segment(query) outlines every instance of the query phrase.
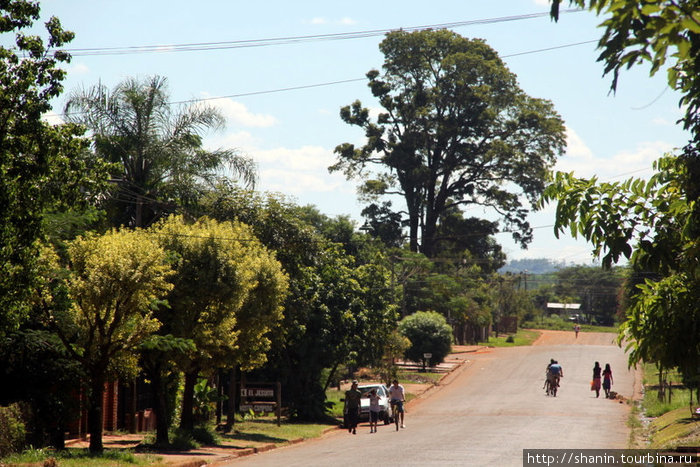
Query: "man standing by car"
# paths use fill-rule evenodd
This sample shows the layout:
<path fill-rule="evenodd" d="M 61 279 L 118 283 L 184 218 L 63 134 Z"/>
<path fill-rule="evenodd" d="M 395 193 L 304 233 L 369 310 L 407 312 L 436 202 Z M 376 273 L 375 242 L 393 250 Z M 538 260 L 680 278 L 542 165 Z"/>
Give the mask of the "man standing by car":
<path fill-rule="evenodd" d="M 395 416 L 400 417 L 400 422 L 401 428 L 405 428 L 404 419 L 404 408 L 405 396 L 404 387 L 399 384 L 398 380 L 394 379 L 390 388 L 389 389 L 389 393 L 392 407 L 396 406 Z"/>
<path fill-rule="evenodd" d="M 357 380 L 353 380 L 351 388 L 345 393 L 345 413 L 346 425 L 349 432 L 356 435 L 356 428 L 358 423 L 361 404 L 361 393 L 358 389 L 358 384 Z"/>

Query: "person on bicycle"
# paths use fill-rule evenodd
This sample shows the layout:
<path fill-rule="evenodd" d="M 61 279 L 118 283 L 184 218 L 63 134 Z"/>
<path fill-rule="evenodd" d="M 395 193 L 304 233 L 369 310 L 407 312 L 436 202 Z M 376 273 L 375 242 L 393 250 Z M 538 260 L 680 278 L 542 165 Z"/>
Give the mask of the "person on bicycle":
<path fill-rule="evenodd" d="M 405 413 L 404 408 L 405 396 L 404 387 L 400 385 L 397 379 L 394 379 L 389 389 L 390 401 L 392 407 L 396 405 L 396 412 L 400 418 L 401 428 L 405 428 L 404 419 L 404 415 Z"/>
<path fill-rule="evenodd" d="M 547 372 L 547 377 L 551 388 L 552 387 L 559 387 L 560 378 L 564 377 L 563 376 L 563 369 L 559 363 L 555 360 L 549 364 Z"/>

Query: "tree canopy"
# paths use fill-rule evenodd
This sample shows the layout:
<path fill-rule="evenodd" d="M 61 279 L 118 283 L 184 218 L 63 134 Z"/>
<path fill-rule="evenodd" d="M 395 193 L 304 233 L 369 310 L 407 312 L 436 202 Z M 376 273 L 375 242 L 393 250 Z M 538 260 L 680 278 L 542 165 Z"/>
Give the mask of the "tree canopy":
<path fill-rule="evenodd" d="M 108 377 L 133 374 L 136 370 L 139 345 L 161 326 L 153 313 L 172 286 L 168 281 L 171 270 L 164 251 L 155 241 L 140 231 L 112 231 L 102 236 L 90 235 L 76 239 L 69 247 L 70 271 L 67 287 L 73 306 L 65 311 L 49 306 L 45 309 L 49 314 L 48 319 L 62 340 L 71 357 L 79 362 L 85 373 L 89 392 L 88 419 L 91 452 L 102 452 L 102 390 Z"/>
<path fill-rule="evenodd" d="M 59 20 L 53 16 L 46 23 L 46 40 L 32 29 L 34 22 L 39 19 L 40 10 L 37 1 L 13 0 L 0 3 L 0 33 L 2 37 L 0 51 L 0 333 L 17 327 L 29 311 L 29 296 L 37 275 L 38 241 L 43 235 L 43 221 L 45 213 L 60 204 L 84 203 L 95 193 L 99 180 L 104 178 L 88 170 L 82 165 L 85 142 L 76 137 L 82 132 L 74 125 L 51 126 L 42 120 L 42 114 L 51 109 L 50 101 L 61 93 L 65 72 L 60 66 L 70 61 L 70 56 L 59 49 L 72 40 L 74 34 L 64 30 Z"/>
<path fill-rule="evenodd" d="M 208 130 L 221 128 L 225 121 L 216 109 L 200 103 L 176 106 L 168 101 L 167 81 L 164 77 L 155 76 L 145 79 L 127 78 L 110 91 L 102 84 L 72 92 L 65 106 L 67 118 L 88 128 L 93 135 L 95 155 L 114 164 L 112 175 L 116 188 L 105 206 L 114 225 L 146 226 L 181 207 L 192 206 L 201 194 L 201 183 L 212 184 L 222 177 L 220 169 L 229 168 L 249 184 L 254 183 L 256 176 L 254 163 L 234 150 L 224 149 L 209 151 L 202 148 L 202 136 Z"/>
<path fill-rule="evenodd" d="M 203 218 L 194 223 L 187 224 L 181 216 L 173 216 L 167 220 L 157 224 L 151 232 L 158 242 L 172 256 L 174 273 L 171 280 L 174 287 L 168 296 L 169 307 L 158 313 L 165 334 L 192 340 L 196 349 L 184 356 L 182 368 L 186 377 L 181 424 L 184 429 L 193 429 L 192 411 L 193 393 L 199 372 L 210 372 L 216 368 L 229 368 L 240 365 L 247 369 L 255 368 L 264 362 L 270 343 L 267 335 L 282 318 L 282 306 L 287 290 L 287 279 L 274 255 L 262 246 L 249 227 L 239 222 L 224 222 Z"/>
<path fill-rule="evenodd" d="M 414 32 L 397 31 L 389 33 L 379 46 L 384 56 L 383 73 L 373 70 L 367 73 L 370 89 L 384 109 L 374 121 L 370 113 L 359 100 L 341 109 L 340 116 L 346 123 L 363 128 L 367 140 L 361 148 L 347 142 L 336 147 L 338 162 L 329 169 L 344 172 L 348 178 L 366 179 L 359 192 L 370 200 L 386 195 L 400 195 L 405 203 L 411 250 L 434 256 L 437 231 L 441 216 L 448 210 L 476 204 L 491 208 L 501 215 L 506 228 L 512 230 L 514 239 L 524 246 L 531 240 L 531 229 L 526 219 L 528 207 L 524 202 L 534 202 L 542 191 L 547 172 L 564 146 L 564 124 L 549 101 L 530 97 L 518 87 L 515 75 L 508 70 L 495 51 L 482 40 L 465 38 L 447 30 L 427 30 Z"/>

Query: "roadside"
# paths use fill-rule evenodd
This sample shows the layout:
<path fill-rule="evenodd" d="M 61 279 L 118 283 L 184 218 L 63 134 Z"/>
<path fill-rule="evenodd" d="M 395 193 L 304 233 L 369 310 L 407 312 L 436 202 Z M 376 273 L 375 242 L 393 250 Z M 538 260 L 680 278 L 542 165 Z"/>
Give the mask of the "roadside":
<path fill-rule="evenodd" d="M 205 465 L 214 466 L 236 458 L 270 450 L 283 446 L 299 443 L 309 439 L 320 437 L 327 433 L 338 430 L 339 426 L 325 426 L 310 426 L 307 434 L 291 438 L 288 433 L 280 433 L 273 436 L 256 434 L 240 428 L 239 433 L 223 436 L 217 446 L 204 446 L 188 451 L 141 451 L 140 447 L 148 434 L 141 433 L 137 434 L 105 433 L 103 439 L 105 449 L 124 450 L 131 450 L 137 458 L 144 460 L 150 457 L 160 458 L 157 462 L 148 464 L 153 466 L 164 465 L 171 467 L 199 467 Z M 489 352 L 486 346 L 475 345 L 473 346 L 453 346 L 452 353 L 447 356 L 444 362 L 430 369 L 431 373 L 436 373 L 440 375 L 434 382 L 429 381 L 418 383 L 407 382 L 403 384 L 407 393 L 412 396 L 407 405 L 408 411 L 442 387 L 450 383 L 462 369 L 469 366 L 471 357 L 476 353 Z M 88 448 L 89 440 L 72 440 L 66 443 L 71 448 Z M 340 385 L 342 390 L 349 386 L 349 382 Z M 401 364 L 405 368 L 411 368 L 411 364 Z"/>

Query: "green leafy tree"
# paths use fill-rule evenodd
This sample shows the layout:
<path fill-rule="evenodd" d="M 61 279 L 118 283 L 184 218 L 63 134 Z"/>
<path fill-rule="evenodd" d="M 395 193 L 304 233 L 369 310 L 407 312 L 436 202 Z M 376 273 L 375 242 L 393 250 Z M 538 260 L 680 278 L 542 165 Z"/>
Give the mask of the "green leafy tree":
<path fill-rule="evenodd" d="M 599 325 L 612 325 L 618 313 L 619 299 L 622 291 L 623 275 L 623 268 L 602 269 L 598 267 L 575 266 L 561 269 L 556 273 L 557 283 L 554 289 L 557 295 L 571 297 L 582 306 L 580 310 Z"/>
<path fill-rule="evenodd" d="M 630 180 L 621 185 L 601 184 L 559 176 L 547 199 L 558 199 L 560 227 L 567 224 L 593 243 L 597 252 L 603 250 L 605 263 L 609 264 L 624 255 L 630 258 L 634 273 L 651 273 L 638 288 L 639 292 L 630 298 L 631 304 L 622 332 L 634 342 L 630 363 L 643 358 L 654 360 L 666 367 L 677 366 L 689 386 L 697 388 L 700 399 L 700 365 L 696 362 L 700 351 L 697 308 L 690 305 L 700 289 L 700 266 L 697 261 L 700 251 L 700 84 L 697 58 L 700 53 L 700 3 L 696 0 L 625 2 L 609 0 L 573 0 L 569 2 L 607 16 L 602 25 L 604 31 L 599 43 L 600 53 L 599 60 L 605 63 L 605 72 L 613 75 L 611 89 L 616 90 L 620 71 L 638 64 L 649 63 L 651 75 L 667 66 L 667 60 L 672 60 L 667 73 L 669 87 L 682 93 L 680 104 L 686 109 L 682 124 L 691 132 L 691 139 L 678 156 L 662 158 L 656 165 L 658 172 L 650 181 Z M 591 217 L 581 212 L 577 218 L 575 206 L 592 204 L 588 198 L 581 201 L 580 195 L 590 193 L 599 201 L 595 209 L 598 215 Z M 599 219 L 603 212 L 623 221 L 624 226 L 616 227 Z M 557 19 L 560 0 L 552 0 L 552 16 Z M 600 234 L 608 230 L 613 238 L 605 242 Z M 615 201 L 599 200 L 602 193 L 608 193 Z M 688 341 L 679 341 L 678 336 L 690 336 Z"/>
<path fill-rule="evenodd" d="M 30 309 L 29 297 L 36 286 L 36 264 L 39 248 L 37 241 L 43 236 L 44 214 L 56 208 L 60 202 L 71 205 L 83 201 L 97 190 L 87 181 L 96 182 L 101 178 L 81 166 L 85 143 L 76 137 L 82 133 L 75 125 L 51 126 L 41 120 L 41 115 L 51 109 L 50 100 L 60 95 L 65 72 L 59 67 L 70 60 L 69 55 L 59 49 L 73 39 L 73 33 L 63 30 L 59 20 L 53 17 L 46 22 L 46 38 L 33 34 L 37 31 L 31 28 L 41 12 L 37 1 L 14 0 L 1 2 L 0 7 L 0 133 L 0 257 L 0 334 L 8 330 L 16 330 Z"/>
<path fill-rule="evenodd" d="M 389 263 L 380 250 L 371 250 L 372 242 L 356 237 L 346 219 L 329 219 L 311 207 L 299 207 L 278 194 L 254 193 L 228 185 L 223 185 L 203 198 L 202 206 L 208 214 L 218 219 L 237 220 L 250 225 L 255 234 L 266 247 L 273 250 L 289 276 L 289 292 L 284 303 L 284 317 L 280 326 L 273 331 L 268 363 L 249 374 L 259 380 L 277 380 L 282 382 L 284 402 L 293 417 L 306 420 L 318 420 L 326 417 L 325 388 L 333 378 L 333 374 L 342 363 L 355 364 L 381 358 L 381 342 L 396 324 L 396 314 L 392 303 L 394 295 L 391 285 Z M 357 257 L 347 255 L 348 251 L 356 251 Z M 377 261 L 365 261 L 371 257 Z"/>
<path fill-rule="evenodd" d="M 476 204 L 492 208 L 502 215 L 506 225 L 514 231 L 513 238 L 524 246 L 531 240 L 531 229 L 526 219 L 528 208 L 523 201 L 535 202 L 542 191 L 547 172 L 564 146 L 564 124 L 550 102 L 528 96 L 518 86 L 515 75 L 508 70 L 495 51 L 482 40 L 470 40 L 448 30 L 428 30 L 415 32 L 396 31 L 389 33 L 379 46 L 384 56 L 384 74 L 374 69 L 367 74 L 370 89 L 384 110 L 374 122 L 359 100 L 342 108 L 340 114 L 344 122 L 363 128 L 368 141 L 361 147 L 348 143 L 337 146 L 338 162 L 329 169 L 344 172 L 348 178 L 357 177 L 366 181 L 359 191 L 370 200 L 385 195 L 398 195 L 404 198 L 408 219 L 410 249 L 434 257 L 439 220 L 447 210 Z"/>
<path fill-rule="evenodd" d="M 102 396 L 104 384 L 111 377 L 133 375 L 136 371 L 139 345 L 159 328 L 160 324 L 154 317 L 153 310 L 161 304 L 164 296 L 172 287 L 167 280 L 171 270 L 164 251 L 147 235 L 140 231 L 121 231 L 113 230 L 101 236 L 90 235 L 73 240 L 68 250 L 70 276 L 67 280 L 67 287 L 73 306 L 65 312 L 61 308 L 45 304 L 49 322 L 57 332 L 71 357 L 79 363 L 87 379 L 88 401 L 88 430 L 90 434 L 90 452 L 97 453 L 103 451 L 102 434 Z"/>
<path fill-rule="evenodd" d="M 405 357 L 412 361 L 418 362 L 423 361 L 424 353 L 432 353 L 428 363 L 432 366 L 441 363 L 451 350 L 452 336 L 452 329 L 447 323 L 444 316 L 434 311 L 419 311 L 403 319 L 398 326 L 398 331 L 410 340 L 411 346 L 405 351 Z"/>
<path fill-rule="evenodd" d="M 381 370 L 382 372 L 382 379 L 387 386 L 391 384 L 392 381 L 398 377 L 398 368 L 395 362 L 399 359 L 402 358 L 406 351 L 411 345 L 410 340 L 406 337 L 399 333 L 397 329 L 394 329 L 387 337 L 384 342 Z"/>
<path fill-rule="evenodd" d="M 246 183 L 253 184 L 256 176 L 254 162 L 232 150 L 222 149 L 209 151 L 202 148 L 202 135 L 208 130 L 223 127 L 224 119 L 216 109 L 200 104 L 175 106 L 168 101 L 167 81 L 162 77 L 156 76 L 141 80 L 131 78 L 124 80 L 111 91 L 101 84 L 71 93 L 64 109 L 69 120 L 83 125 L 89 129 L 94 139 L 93 148 L 97 157 L 116 165 L 112 175 L 116 187 L 106 206 L 113 224 L 143 227 L 181 207 L 192 207 L 201 194 L 204 184 L 211 184 L 222 178 L 220 170 L 227 167 L 240 176 Z"/>
<path fill-rule="evenodd" d="M 700 388 L 700 314 L 695 304 L 700 298 L 700 280 L 697 274 L 697 256 L 688 256 L 698 239 L 689 235 L 688 222 L 692 217 L 692 202 L 687 199 L 682 188 L 686 166 L 679 158 L 668 156 L 654 163 L 658 171 L 649 180 L 631 179 L 621 182 L 608 183 L 575 178 L 572 174 L 557 174 L 552 185 L 545 192 L 543 202 L 556 200 L 558 205 L 555 229 L 556 234 L 568 228 L 574 237 L 581 236 L 593 244 L 595 255 L 602 255 L 603 266 L 608 267 L 623 257 L 628 258 L 634 273 L 647 275 L 635 281 L 640 284 L 629 299 L 626 321 L 621 327 L 620 341 L 630 342 L 630 365 L 643 360 L 661 362 L 665 368 L 678 367 L 689 387 Z"/>
<path fill-rule="evenodd" d="M 186 355 L 182 362 L 185 380 L 181 418 L 181 428 L 189 430 L 194 428 L 193 407 L 195 386 L 201 373 L 239 365 L 249 370 L 264 363 L 270 344 L 267 334 L 282 318 L 282 306 L 287 290 L 287 279 L 274 255 L 260 244 L 249 227 L 238 222 L 219 222 L 204 217 L 192 224 L 187 224 L 181 216 L 173 216 L 167 220 L 156 225 L 151 232 L 161 245 L 173 258 L 174 275 L 171 280 L 174 287 L 168 298 L 169 308 L 160 311 L 157 316 L 163 324 L 163 334 L 192 340 L 196 350 Z"/>

